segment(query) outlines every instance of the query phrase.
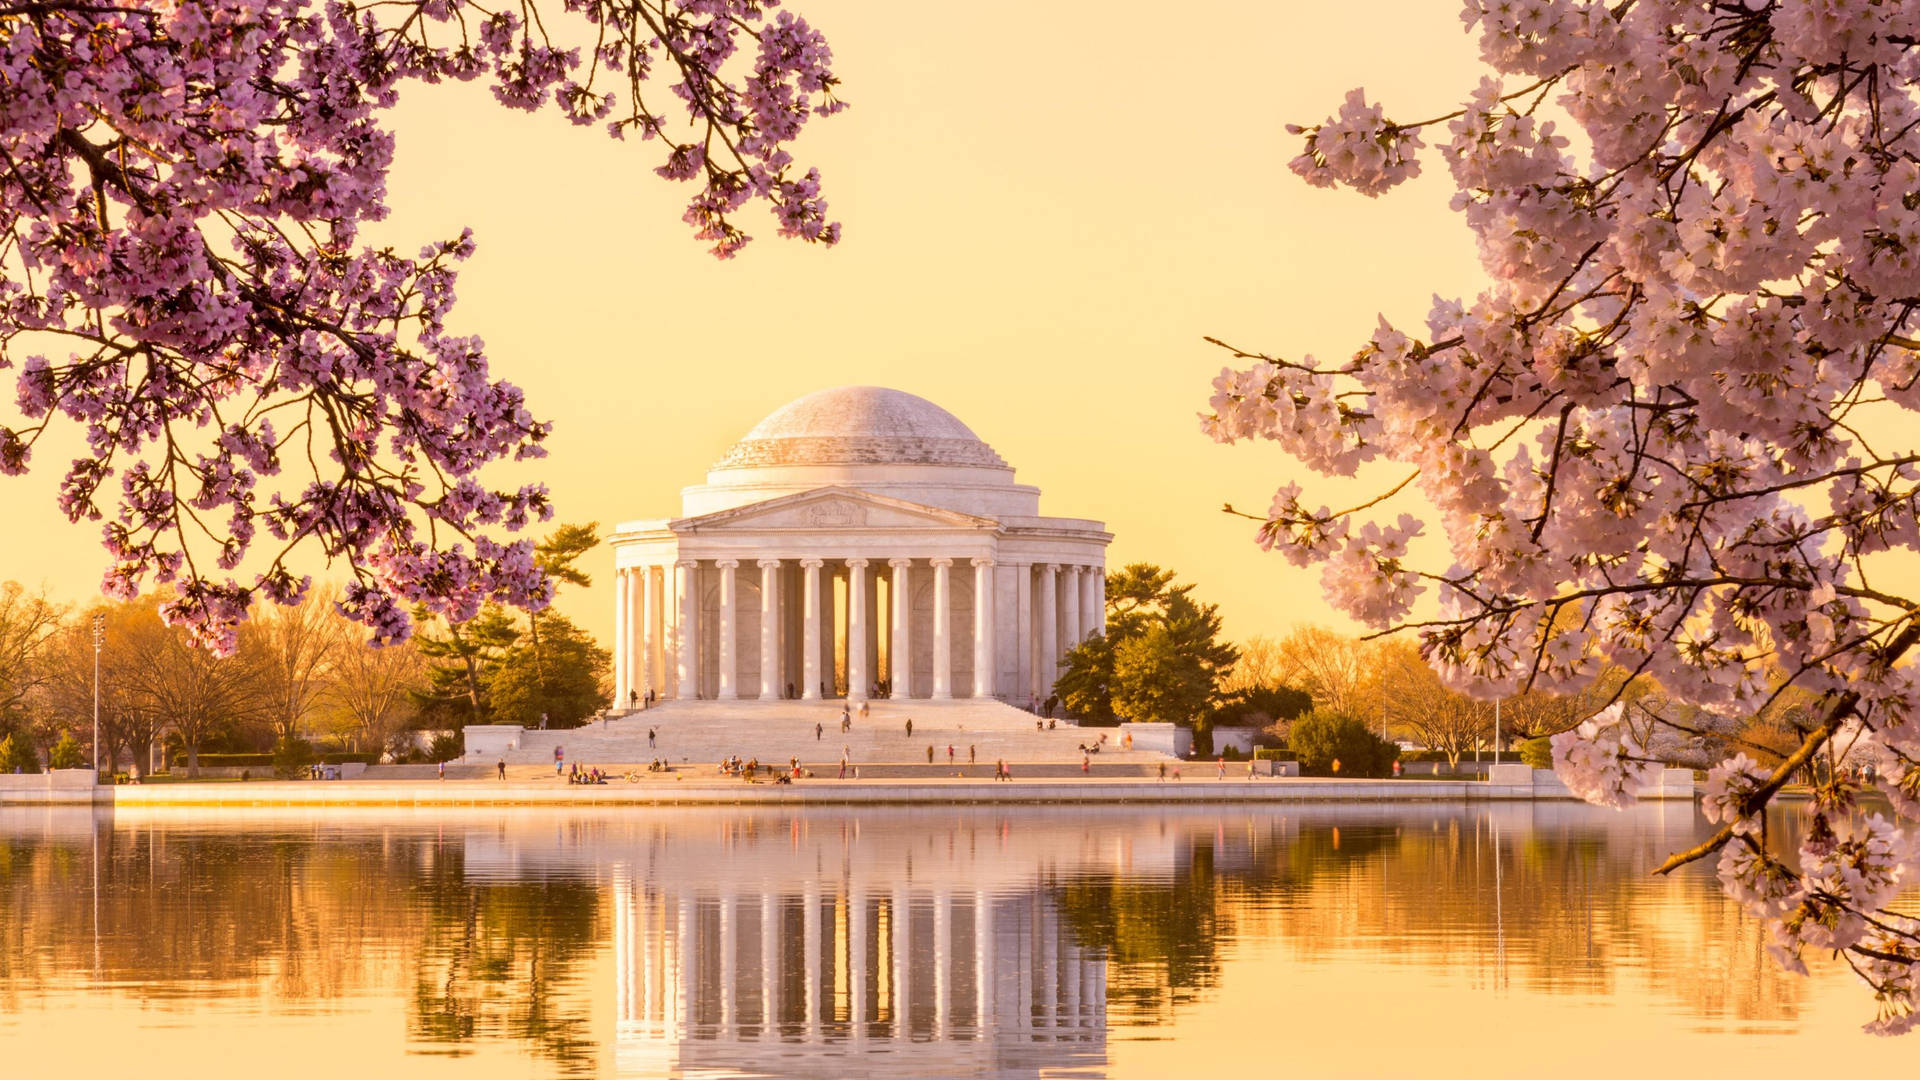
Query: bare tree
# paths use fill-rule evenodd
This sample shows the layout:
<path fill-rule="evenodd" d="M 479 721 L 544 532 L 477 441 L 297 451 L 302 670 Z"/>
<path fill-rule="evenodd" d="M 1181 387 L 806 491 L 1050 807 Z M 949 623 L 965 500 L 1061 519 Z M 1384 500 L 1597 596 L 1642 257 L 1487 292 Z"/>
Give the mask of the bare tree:
<path fill-rule="evenodd" d="M 50 600 L 44 591 L 29 592 L 17 582 L 0 583 L 0 717 L 17 718 L 27 710 L 30 700 L 47 679 L 45 655 L 52 640 L 60 629 L 64 609 Z"/>
<path fill-rule="evenodd" d="M 1447 689 L 1411 642 L 1398 638 L 1379 643 L 1377 676 L 1370 695 L 1372 704 L 1388 727 L 1405 731 L 1425 746 L 1445 753 L 1449 769 L 1457 767 L 1460 756 L 1491 735 L 1494 720 L 1492 702 L 1474 699 Z"/>
<path fill-rule="evenodd" d="M 1227 694 L 1285 685 L 1296 672 L 1283 651 L 1280 640 L 1263 635 L 1256 635 L 1240 645 L 1238 658 L 1233 668 L 1222 681 L 1221 691 Z"/>
<path fill-rule="evenodd" d="M 344 643 L 336 653 L 335 677 L 321 699 L 321 707 L 332 729 L 348 738 L 355 747 L 385 748 L 395 733 L 405 729 L 417 710 L 417 696 L 429 687 L 425 660 L 410 641 L 378 648 L 351 642 Z"/>
<path fill-rule="evenodd" d="M 335 668 L 338 657 L 351 647 L 350 626 L 336 610 L 334 589 L 318 587 L 309 590 L 295 606 L 265 604 L 257 617 L 242 628 L 241 653 L 257 675 L 261 701 L 260 714 L 276 740 L 298 736 L 336 677 Z"/>
<path fill-rule="evenodd" d="M 147 716 L 179 736 L 188 754 L 188 778 L 198 778 L 200 745 L 209 737 L 231 725 L 254 721 L 262 716 L 261 677 L 257 663 L 244 653 L 221 659 L 194 645 L 185 628 L 167 626 L 159 619 L 157 598 L 145 597 L 134 603 L 125 624 L 123 656 L 127 664 L 123 677 L 130 688 L 134 714 Z"/>
<path fill-rule="evenodd" d="M 1275 645 L 1275 657 L 1268 664 L 1279 682 L 1305 689 L 1312 695 L 1315 707 L 1359 716 L 1367 714 L 1369 703 L 1365 699 L 1374 676 L 1374 645 L 1318 626 L 1296 627 Z"/>

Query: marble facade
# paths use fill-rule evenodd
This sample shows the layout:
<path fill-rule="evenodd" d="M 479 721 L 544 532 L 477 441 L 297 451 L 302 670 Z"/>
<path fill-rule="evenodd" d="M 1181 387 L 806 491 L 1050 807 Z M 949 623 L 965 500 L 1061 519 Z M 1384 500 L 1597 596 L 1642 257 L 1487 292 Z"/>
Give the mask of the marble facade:
<path fill-rule="evenodd" d="M 615 562 L 615 700 L 622 705 L 650 691 L 664 698 L 726 700 L 835 697 L 996 698 L 1022 707 L 1048 697 L 1064 652 L 1105 625 L 1105 550 L 1112 538 L 1099 521 L 1040 516 L 1038 488 L 1014 483 L 1014 470 L 952 414 L 913 394 L 875 387 L 844 387 L 808 394 L 767 416 L 709 470 L 705 483 L 684 489 L 681 517 L 620 523 L 610 540 Z"/>

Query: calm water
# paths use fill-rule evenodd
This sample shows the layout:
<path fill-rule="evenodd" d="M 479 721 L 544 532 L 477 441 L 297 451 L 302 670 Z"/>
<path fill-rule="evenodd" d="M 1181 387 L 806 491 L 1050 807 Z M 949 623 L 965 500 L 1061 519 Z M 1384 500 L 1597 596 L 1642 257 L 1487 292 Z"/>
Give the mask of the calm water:
<path fill-rule="evenodd" d="M 1567 804 L 1213 810 L 894 809 L 768 813 L 711 810 L 242 813 L 0 811 L 0 1077 L 100 1075 L 111 1061 L 147 1077 L 922 1076 L 1408 1075 L 1620 1076 L 1622 1068 L 1781 1071 L 1841 1048 L 1857 1066 L 1911 1066 L 1920 1044 L 1860 1036 L 1869 995 L 1830 965 L 1804 980 L 1774 970 L 1753 928 L 1700 871 L 1656 882 L 1647 869 L 1704 831 L 1690 806 L 1650 805 L 1620 814 Z"/>

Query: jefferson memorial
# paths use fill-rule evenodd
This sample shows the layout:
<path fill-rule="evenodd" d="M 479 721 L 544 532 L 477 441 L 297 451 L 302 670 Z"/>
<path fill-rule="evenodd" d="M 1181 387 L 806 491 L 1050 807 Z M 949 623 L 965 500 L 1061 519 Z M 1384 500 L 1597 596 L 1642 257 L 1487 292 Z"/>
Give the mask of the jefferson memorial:
<path fill-rule="evenodd" d="M 878 387 L 841 387 L 803 396 L 765 417 L 708 470 L 705 483 L 683 489 L 680 517 L 622 522 L 610 538 L 616 567 L 615 702 L 622 706 L 650 692 L 664 698 L 723 700 L 884 696 L 921 699 L 990 698 L 1025 707 L 1049 697 L 1063 653 L 1105 625 L 1105 551 L 1112 537 L 1097 520 L 1041 516 L 1038 488 L 1015 483 L 1013 468 L 953 414 L 913 394 Z"/>

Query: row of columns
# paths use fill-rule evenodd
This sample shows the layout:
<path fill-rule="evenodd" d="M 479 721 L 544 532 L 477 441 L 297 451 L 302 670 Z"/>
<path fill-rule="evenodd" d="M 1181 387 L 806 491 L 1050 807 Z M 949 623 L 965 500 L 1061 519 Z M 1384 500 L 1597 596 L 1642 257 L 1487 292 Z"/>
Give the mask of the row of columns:
<path fill-rule="evenodd" d="M 696 560 L 679 560 L 670 567 L 638 566 L 616 570 L 615 701 L 619 706 L 646 692 L 693 697 L 685 688 L 698 685 Z M 1101 567 L 1039 563 L 1037 690 L 1044 694 L 1058 677 L 1060 656 L 1087 637 L 1104 629 L 1105 577 Z M 757 691 L 762 700 L 781 697 L 779 627 L 782 559 L 755 559 L 760 575 L 760 686 L 741 688 L 736 631 L 739 559 L 719 559 L 712 564 L 719 574 L 717 699 L 733 701 Z M 848 572 L 847 676 L 849 699 L 862 700 L 879 673 L 868 670 L 870 559 L 854 557 L 843 560 Z M 994 559 L 967 559 L 973 573 L 973 697 L 993 697 L 996 649 Z M 801 697 L 820 698 L 822 645 L 831 628 L 825 625 L 820 578 L 825 559 L 798 559 L 804 574 Z M 928 559 L 934 582 L 932 698 L 954 697 L 951 630 L 953 558 Z M 891 679 L 899 695 L 908 690 L 899 665 L 911 655 L 912 559 L 886 559 L 891 581 Z M 1018 583 L 1018 612 L 1028 611 L 1030 581 L 1022 574 Z"/>
<path fill-rule="evenodd" d="M 972 1014 L 971 1040 L 991 1039 L 998 1029 L 1037 1033 L 1048 1029 L 1095 1030 L 1105 1027 L 1105 959 L 1074 945 L 1049 904 L 1015 901 L 997 916 L 995 899 L 983 890 L 938 888 L 918 893 L 899 883 L 884 892 L 841 886 L 824 895 L 820 882 L 808 881 L 801 891 L 800 1002 L 784 998 L 782 899 L 766 892 L 757 901 L 722 889 L 715 917 L 703 932 L 693 917 L 697 900 L 646 887 L 623 876 L 615 882 L 615 1007 L 620 1021 L 655 1032 L 691 1037 L 695 1014 L 717 1015 L 717 1028 L 706 1037 L 738 1038 L 749 1024 L 763 1038 L 775 1038 L 782 1014 L 803 1016 L 806 1041 L 821 1041 L 829 1024 L 846 1023 L 855 1039 L 864 1039 L 877 1021 L 892 1039 L 910 1040 L 914 998 L 930 1006 L 933 1037 L 953 1038 L 955 1014 Z M 714 999 L 697 1000 L 695 973 L 704 956 L 715 959 Z M 955 923 L 961 916 L 971 921 L 971 948 L 955 952 Z M 741 943 L 757 938 L 758 970 L 740 963 Z M 741 925 L 743 914 L 758 921 L 753 934 Z M 917 966 L 930 977 L 931 986 L 918 985 Z M 960 993 L 961 974 L 970 975 L 967 993 Z"/>

